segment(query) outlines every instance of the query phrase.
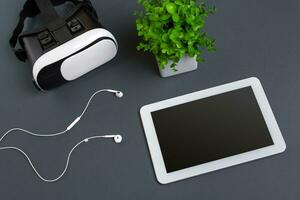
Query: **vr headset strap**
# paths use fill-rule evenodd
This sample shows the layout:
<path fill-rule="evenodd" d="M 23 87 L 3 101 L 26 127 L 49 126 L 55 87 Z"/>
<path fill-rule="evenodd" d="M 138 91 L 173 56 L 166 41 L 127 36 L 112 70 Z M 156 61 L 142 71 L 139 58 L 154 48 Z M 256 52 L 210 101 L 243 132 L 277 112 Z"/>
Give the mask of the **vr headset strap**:
<path fill-rule="evenodd" d="M 39 9 L 41 14 L 44 16 L 47 21 L 51 21 L 54 20 L 58 18 L 60 18 L 55 9 L 51 1 L 52 0 L 35 0 L 36 3 Z"/>
<path fill-rule="evenodd" d="M 27 0 L 24 5 L 22 10 L 19 15 L 19 21 L 16 27 L 13 32 L 11 37 L 9 41 L 10 45 L 14 52 L 17 58 L 21 61 L 25 62 L 27 58 L 26 51 L 22 48 L 16 48 L 18 41 L 19 36 L 22 32 L 24 28 L 24 25 L 26 18 L 30 18 L 35 16 L 39 14 L 40 13 L 47 19 L 45 20 L 51 21 L 59 18 L 59 16 L 53 7 L 63 4 L 67 2 L 71 2 L 75 4 L 76 5 L 80 3 L 85 3 L 91 7 L 93 11 L 93 9 L 89 0 Z"/>

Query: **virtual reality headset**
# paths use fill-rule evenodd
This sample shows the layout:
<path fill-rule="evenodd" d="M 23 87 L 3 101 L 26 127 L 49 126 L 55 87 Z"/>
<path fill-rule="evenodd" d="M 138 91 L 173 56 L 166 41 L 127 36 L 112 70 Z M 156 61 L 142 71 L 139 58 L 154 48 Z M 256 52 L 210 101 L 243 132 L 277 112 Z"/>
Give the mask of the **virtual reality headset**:
<path fill-rule="evenodd" d="M 19 60 L 24 61 L 29 60 L 33 66 L 32 75 L 33 73 L 33 81 L 36 87 L 41 90 L 48 90 L 59 86 L 65 83 L 76 79 L 109 61 L 115 57 L 118 47 L 117 42 L 114 36 L 100 24 L 96 11 L 89 0 L 27 0 L 24 5 L 23 9 L 20 14 L 20 18 L 17 26 L 14 31 L 10 40 L 10 44 Z M 34 17 L 39 14 L 46 21 L 45 25 L 37 29 L 23 32 L 24 24 L 25 19 Z M 72 8 L 66 16 L 59 16 L 54 7 L 67 2 L 72 2 Z M 21 48 L 16 48 L 18 41 Z"/>

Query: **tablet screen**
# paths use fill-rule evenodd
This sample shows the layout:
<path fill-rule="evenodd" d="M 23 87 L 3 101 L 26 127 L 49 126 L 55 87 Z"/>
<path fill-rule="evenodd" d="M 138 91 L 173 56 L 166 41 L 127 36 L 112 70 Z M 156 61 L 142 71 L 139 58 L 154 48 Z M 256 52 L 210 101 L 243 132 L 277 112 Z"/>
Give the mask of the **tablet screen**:
<path fill-rule="evenodd" d="M 250 86 L 244 88 L 213 96 L 190 102 L 161 110 L 155 111 L 151 113 L 166 169 L 168 173 L 231 156 L 272 145 L 274 144 L 252 89 Z"/>

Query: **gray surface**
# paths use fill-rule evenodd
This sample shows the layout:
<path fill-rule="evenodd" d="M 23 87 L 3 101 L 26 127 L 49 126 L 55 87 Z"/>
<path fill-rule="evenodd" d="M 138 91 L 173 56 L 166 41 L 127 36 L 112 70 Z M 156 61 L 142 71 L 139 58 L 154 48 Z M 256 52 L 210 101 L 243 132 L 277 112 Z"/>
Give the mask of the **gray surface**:
<path fill-rule="evenodd" d="M 42 132 L 49 132 L 62 129 L 77 116 L 93 91 L 103 88 L 118 88 L 124 91 L 126 97 L 121 100 L 115 99 L 110 95 L 103 95 L 94 101 L 91 108 L 79 125 L 75 127 L 70 135 L 52 139 L 38 139 L 23 135 L 11 135 L 4 143 L 21 146 L 29 153 L 41 172 L 48 177 L 54 177 L 62 170 L 68 149 L 81 139 L 95 134 L 112 133 L 123 133 L 124 143 L 115 146 L 111 141 L 98 141 L 92 142 L 74 153 L 69 171 L 60 182 L 52 184 L 43 183 L 37 178 L 23 157 L 14 151 L 0 151 L 0 199 L 10 200 L 21 199 L 41 199 L 45 200 L 62 199 L 68 200 L 85 199 L 240 199 L 248 200 L 259 199 L 286 199 L 291 200 L 299 198 L 300 172 L 299 149 L 300 141 L 299 129 L 300 109 L 300 95 L 299 91 L 300 79 L 300 4 L 298 0 L 281 1 L 257 0 L 231 0 L 214 2 L 218 9 L 218 13 L 209 19 L 207 29 L 217 40 L 218 52 L 206 56 L 207 62 L 199 66 L 198 70 L 187 74 L 166 79 L 160 78 L 152 55 L 136 52 L 135 48 L 137 41 L 134 25 L 133 11 L 138 7 L 134 0 L 126 1 L 117 0 L 105 1 L 94 1 L 104 24 L 116 35 L 120 45 L 118 57 L 102 68 L 77 81 L 47 93 L 40 93 L 31 85 L 31 66 L 18 62 L 10 50 L 7 41 L 17 19 L 17 15 L 23 1 L 19 0 L 1 0 L 0 5 L 0 22 L 1 26 L 0 47 L 0 81 L 1 103 L 0 108 L 1 132 L 13 127 L 18 126 Z M 157 183 L 154 173 L 138 112 L 141 105 L 252 76 L 260 78 L 282 131 L 288 147 L 285 153 L 260 160 L 163 186 Z"/>

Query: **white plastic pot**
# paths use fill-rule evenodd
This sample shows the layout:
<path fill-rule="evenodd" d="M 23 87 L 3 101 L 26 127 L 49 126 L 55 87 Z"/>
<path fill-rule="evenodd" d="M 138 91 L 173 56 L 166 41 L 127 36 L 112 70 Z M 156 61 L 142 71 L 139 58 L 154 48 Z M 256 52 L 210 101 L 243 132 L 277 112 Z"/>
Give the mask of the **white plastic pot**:
<path fill-rule="evenodd" d="M 192 58 L 187 55 L 186 55 L 179 61 L 176 67 L 177 71 L 175 71 L 170 67 L 172 63 L 172 61 L 169 61 L 167 65 L 166 65 L 163 70 L 159 65 L 159 69 L 161 77 L 168 77 L 176 75 L 187 72 L 193 71 L 197 69 L 197 66 L 198 64 L 195 58 Z"/>

